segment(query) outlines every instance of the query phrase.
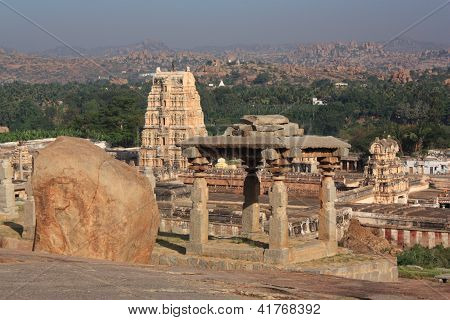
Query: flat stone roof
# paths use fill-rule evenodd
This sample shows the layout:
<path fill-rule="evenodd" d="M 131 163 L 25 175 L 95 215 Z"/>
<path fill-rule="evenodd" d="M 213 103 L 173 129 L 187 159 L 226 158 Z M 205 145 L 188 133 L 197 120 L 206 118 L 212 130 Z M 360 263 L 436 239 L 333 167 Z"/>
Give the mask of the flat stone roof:
<path fill-rule="evenodd" d="M 264 136 L 245 137 L 239 136 L 213 136 L 201 137 L 197 136 L 189 138 L 179 143 L 178 146 L 185 147 L 198 147 L 198 146 L 210 148 L 245 148 L 264 149 L 269 148 L 280 149 L 288 149 L 299 148 L 303 150 L 306 149 L 318 149 L 322 148 L 331 149 L 337 149 L 342 148 L 349 149 L 351 145 L 341 140 L 331 136 L 323 136 L 307 135 L 305 136 L 284 137 Z"/>

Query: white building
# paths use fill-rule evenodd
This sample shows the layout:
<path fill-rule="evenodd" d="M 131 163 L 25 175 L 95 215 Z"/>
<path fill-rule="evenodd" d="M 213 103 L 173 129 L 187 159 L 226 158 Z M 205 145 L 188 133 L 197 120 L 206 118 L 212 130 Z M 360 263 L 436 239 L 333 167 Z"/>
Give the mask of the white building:
<path fill-rule="evenodd" d="M 320 100 L 315 97 L 313 97 L 312 100 L 312 104 L 315 105 L 326 105 L 326 103 L 324 101 Z"/>
<path fill-rule="evenodd" d="M 347 87 L 348 85 L 348 83 L 342 82 L 338 82 L 334 84 L 336 88 L 337 87 Z"/>
<path fill-rule="evenodd" d="M 422 159 L 416 158 L 407 158 L 404 160 L 404 164 L 406 172 L 410 174 L 421 174 L 430 175 L 441 174 L 445 174 L 449 173 L 450 161 L 446 158 L 440 158 L 432 156 L 428 156 Z"/>

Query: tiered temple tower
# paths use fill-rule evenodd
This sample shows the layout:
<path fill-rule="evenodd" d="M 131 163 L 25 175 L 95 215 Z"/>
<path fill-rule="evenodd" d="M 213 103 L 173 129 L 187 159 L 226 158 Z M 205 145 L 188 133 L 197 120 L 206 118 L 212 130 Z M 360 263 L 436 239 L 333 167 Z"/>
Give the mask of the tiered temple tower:
<path fill-rule="evenodd" d="M 370 183 L 374 185 L 374 202 L 382 204 L 401 203 L 407 203 L 409 190 L 409 182 L 408 178 L 405 174 L 401 160 L 396 155 L 399 150 L 398 143 L 393 139 L 389 137 L 386 139 L 382 139 L 376 138 L 370 147 L 371 158 L 369 158 L 368 165 L 366 169 L 366 177 Z"/>
<path fill-rule="evenodd" d="M 143 166 L 164 169 L 185 169 L 187 166 L 187 160 L 181 155 L 181 148 L 177 147 L 176 144 L 192 136 L 207 136 L 207 132 L 204 124 L 204 117 L 200 103 L 200 97 L 196 89 L 195 83 L 195 79 L 189 68 L 185 71 L 162 72 L 158 67 L 153 78 L 152 88 L 148 98 L 148 104 L 145 116 L 145 124 L 142 133 L 142 137 L 140 155 L 140 165 Z"/>

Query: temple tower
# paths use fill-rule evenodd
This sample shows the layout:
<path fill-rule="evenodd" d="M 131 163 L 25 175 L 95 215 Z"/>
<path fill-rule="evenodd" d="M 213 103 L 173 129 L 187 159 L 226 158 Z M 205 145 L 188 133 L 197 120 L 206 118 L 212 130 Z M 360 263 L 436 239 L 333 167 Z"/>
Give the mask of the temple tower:
<path fill-rule="evenodd" d="M 385 139 L 376 138 L 370 147 L 371 156 L 369 158 L 368 165 L 366 169 L 366 178 L 370 184 L 374 184 L 374 202 L 381 204 L 402 203 L 406 204 L 408 199 L 409 187 L 409 181 L 404 171 L 402 162 L 396 155 L 399 150 L 398 143 L 393 139 L 389 137 Z"/>
<path fill-rule="evenodd" d="M 162 72 L 158 67 L 153 78 L 152 88 L 148 98 L 148 104 L 145 116 L 145 123 L 141 138 L 140 165 L 160 169 L 185 169 L 187 166 L 187 160 L 182 156 L 181 148 L 176 146 L 176 144 L 192 136 L 207 136 L 207 132 L 204 124 L 204 117 L 200 103 L 200 97 L 196 89 L 195 83 L 195 79 L 188 67 L 186 71 L 180 71 Z"/>

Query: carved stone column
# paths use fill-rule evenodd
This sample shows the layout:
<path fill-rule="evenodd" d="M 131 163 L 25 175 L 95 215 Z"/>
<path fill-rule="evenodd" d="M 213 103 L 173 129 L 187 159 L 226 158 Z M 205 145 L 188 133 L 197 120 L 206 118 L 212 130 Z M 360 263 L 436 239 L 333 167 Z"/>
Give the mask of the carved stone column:
<path fill-rule="evenodd" d="M 319 223 L 319 240 L 320 240 L 337 244 L 336 221 L 336 210 L 334 205 L 336 198 L 336 189 L 334 181 L 335 170 L 339 168 L 339 161 L 337 157 L 320 158 L 320 166 L 322 177 L 320 191 L 320 200 Z"/>
<path fill-rule="evenodd" d="M 206 244 L 208 240 L 208 227 L 209 223 L 208 214 L 207 204 L 208 200 L 208 189 L 207 184 L 204 173 L 200 172 L 196 172 L 194 175 L 194 181 L 191 196 L 192 204 L 192 208 L 190 214 L 190 240 L 191 244 L 196 245 Z"/>
<path fill-rule="evenodd" d="M 261 231 L 259 220 L 260 216 L 259 198 L 260 190 L 260 182 L 258 177 L 256 168 L 247 168 L 247 175 L 244 181 L 244 201 L 242 213 L 242 234 L 245 236 L 251 236 L 252 233 L 256 233 Z"/>
<path fill-rule="evenodd" d="M 207 205 L 209 195 L 208 188 L 204 173 L 207 169 L 209 164 L 209 160 L 201 155 L 198 149 L 193 147 L 183 150 L 183 155 L 188 158 L 190 165 L 190 169 L 194 171 L 194 180 L 191 193 L 192 206 L 190 214 L 190 242 L 187 247 L 187 252 L 199 254 L 203 253 L 203 245 L 207 244 L 208 240 L 208 235 L 209 221 Z"/>
<path fill-rule="evenodd" d="M 288 227 L 287 206 L 288 200 L 287 189 L 284 180 L 285 176 L 275 176 L 269 195 L 269 200 L 271 208 L 271 215 L 269 227 L 269 249 L 287 249 L 289 236 L 288 233 Z"/>
<path fill-rule="evenodd" d="M 13 170 L 10 161 L 6 160 L 0 160 L 0 212 L 10 217 L 16 215 L 14 186 L 12 182 L 13 174 Z"/>

